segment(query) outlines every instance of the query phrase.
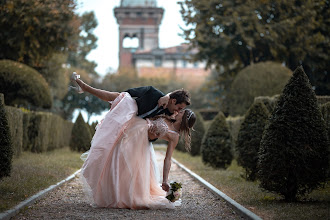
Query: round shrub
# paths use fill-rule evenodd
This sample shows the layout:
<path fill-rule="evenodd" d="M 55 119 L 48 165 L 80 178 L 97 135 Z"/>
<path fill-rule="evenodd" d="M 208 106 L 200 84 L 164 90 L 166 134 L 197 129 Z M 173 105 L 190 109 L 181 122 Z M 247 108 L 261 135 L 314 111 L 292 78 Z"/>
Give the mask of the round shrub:
<path fill-rule="evenodd" d="M 0 153 L 0 181 L 3 177 L 10 176 L 12 164 L 13 151 L 11 141 L 11 137 L 9 128 L 8 121 L 4 107 L 4 98 L 2 94 L 0 94 L 0 144 L 1 148 Z"/>
<path fill-rule="evenodd" d="M 229 114 L 233 116 L 238 115 L 244 115 L 253 102 L 255 97 L 260 96 L 272 96 L 281 93 L 284 87 L 292 75 L 292 71 L 278 63 L 267 61 L 269 62 L 262 62 L 248 66 L 238 73 L 233 82 L 228 98 Z"/>
<path fill-rule="evenodd" d="M 9 60 L 0 60 L 0 92 L 4 94 L 6 98 L 5 101 L 7 105 L 16 105 L 26 107 L 30 109 L 31 105 L 35 107 L 50 108 L 52 104 L 52 101 L 49 88 L 47 83 L 43 77 L 37 71 L 30 67 L 24 64 L 17 62 Z"/>
<path fill-rule="evenodd" d="M 321 185 L 326 179 L 326 173 L 328 165 L 328 149 L 329 143 L 327 139 L 325 124 L 320 111 L 315 94 L 302 67 L 298 67 L 294 72 L 292 77 L 284 89 L 274 110 L 271 115 L 267 124 L 262 138 L 259 153 L 258 170 L 258 177 L 261 187 L 269 191 L 277 193 L 283 196 L 286 201 L 295 201 L 298 197 L 310 192 Z"/>
<path fill-rule="evenodd" d="M 196 121 L 194 126 L 194 130 L 192 131 L 191 140 L 191 149 L 190 154 L 193 156 L 200 155 L 201 143 L 205 132 L 204 123 L 201 115 L 197 112 L 196 113 Z"/>
<path fill-rule="evenodd" d="M 226 169 L 231 163 L 233 156 L 231 150 L 231 136 L 228 127 L 226 123 L 226 119 L 223 113 L 219 112 L 217 116 L 213 120 L 211 124 L 203 138 L 201 149 L 202 159 L 204 163 L 209 165 L 215 168 L 222 168 Z"/>
<path fill-rule="evenodd" d="M 89 126 L 90 125 L 86 124 L 81 114 L 82 113 L 80 113 L 77 118 L 75 123 L 74 124 L 72 129 L 70 145 L 70 149 L 74 151 L 84 152 L 88 150 L 89 150 L 91 143 L 91 139 L 92 139 Z"/>
<path fill-rule="evenodd" d="M 253 104 L 245 115 L 245 119 L 242 124 L 240 128 L 237 140 L 236 148 L 237 154 L 237 160 L 238 164 L 244 168 L 246 173 L 245 178 L 248 180 L 254 181 L 256 178 L 257 172 L 258 154 L 260 143 L 262 136 L 267 120 L 269 116 L 269 112 L 266 107 L 262 102 L 258 101 Z"/>

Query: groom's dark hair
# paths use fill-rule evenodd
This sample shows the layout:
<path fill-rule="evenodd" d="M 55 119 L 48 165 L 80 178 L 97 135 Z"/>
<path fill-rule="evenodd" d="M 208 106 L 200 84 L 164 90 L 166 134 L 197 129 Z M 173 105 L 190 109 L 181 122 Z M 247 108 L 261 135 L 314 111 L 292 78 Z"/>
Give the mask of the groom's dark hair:
<path fill-rule="evenodd" d="M 190 105 L 190 96 L 189 92 L 183 89 L 178 89 L 180 90 L 176 90 L 172 92 L 171 91 L 170 98 L 171 99 L 176 99 L 176 104 L 178 104 L 185 103 L 187 106 Z"/>

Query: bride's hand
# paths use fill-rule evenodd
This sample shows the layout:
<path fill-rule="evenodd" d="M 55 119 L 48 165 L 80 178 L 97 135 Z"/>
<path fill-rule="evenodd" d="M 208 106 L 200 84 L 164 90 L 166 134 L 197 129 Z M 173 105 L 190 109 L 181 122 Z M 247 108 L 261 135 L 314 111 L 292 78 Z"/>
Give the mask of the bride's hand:
<path fill-rule="evenodd" d="M 163 190 L 168 192 L 170 188 L 168 184 L 163 182 L 162 184 L 162 188 Z"/>
<path fill-rule="evenodd" d="M 167 95 L 166 95 L 162 97 L 158 100 L 158 107 L 161 107 L 161 105 L 164 109 L 167 108 L 168 103 L 170 98 L 168 93 Z"/>

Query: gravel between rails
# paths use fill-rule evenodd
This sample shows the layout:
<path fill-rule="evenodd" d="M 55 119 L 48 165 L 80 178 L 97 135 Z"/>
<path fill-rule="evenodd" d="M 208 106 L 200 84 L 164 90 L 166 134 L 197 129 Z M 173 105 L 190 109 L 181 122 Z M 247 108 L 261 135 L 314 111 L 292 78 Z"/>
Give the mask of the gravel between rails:
<path fill-rule="evenodd" d="M 86 199 L 83 190 L 83 186 L 79 178 L 75 178 L 71 181 L 66 183 L 49 193 L 44 197 L 25 209 L 11 219 L 155 219 L 159 220 L 166 219 L 206 219 L 210 220 L 215 219 L 244 219 L 223 200 L 215 196 L 205 188 L 198 182 L 174 163 L 172 163 L 169 179 L 172 181 L 177 181 L 182 183 L 183 189 L 182 205 L 173 210 L 168 209 L 162 210 L 141 210 L 119 209 L 98 208 L 92 207 Z M 160 169 L 164 158 L 162 154 L 156 151 L 157 159 Z"/>

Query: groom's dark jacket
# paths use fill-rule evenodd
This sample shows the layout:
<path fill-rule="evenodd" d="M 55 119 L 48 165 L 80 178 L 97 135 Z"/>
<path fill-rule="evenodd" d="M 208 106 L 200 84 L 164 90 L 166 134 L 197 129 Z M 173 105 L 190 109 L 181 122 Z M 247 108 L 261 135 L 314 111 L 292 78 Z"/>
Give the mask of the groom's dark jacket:
<path fill-rule="evenodd" d="M 166 109 L 161 108 L 163 107 L 158 108 L 158 102 L 159 98 L 163 97 L 164 95 L 162 92 L 155 88 L 151 86 L 146 86 L 144 87 L 132 88 L 124 91 L 130 93 L 131 97 L 135 99 L 138 107 L 138 116 L 142 117 L 143 118 L 150 118 L 160 114 L 165 114 L 169 115 L 171 114 L 166 107 Z"/>

